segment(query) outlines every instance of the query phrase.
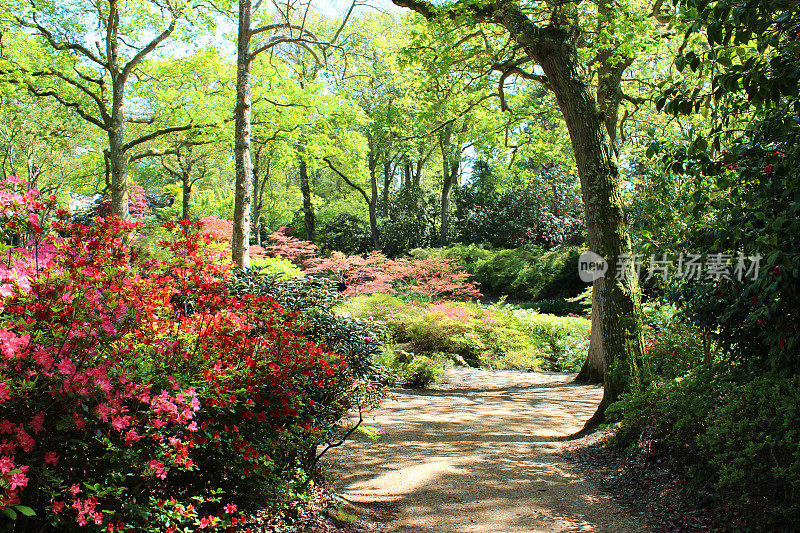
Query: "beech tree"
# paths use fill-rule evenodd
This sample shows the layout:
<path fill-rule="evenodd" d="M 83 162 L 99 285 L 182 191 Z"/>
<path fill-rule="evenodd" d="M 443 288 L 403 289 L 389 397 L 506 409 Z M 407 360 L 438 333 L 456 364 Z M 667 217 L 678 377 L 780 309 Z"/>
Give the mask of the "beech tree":
<path fill-rule="evenodd" d="M 594 281 L 593 292 L 602 296 L 602 304 L 598 306 L 599 333 L 602 337 L 604 373 L 604 397 L 596 413 L 587 423 L 587 429 L 603 420 L 605 410 L 631 383 L 639 379 L 639 368 L 644 353 L 639 282 L 631 266 L 618 276 L 614 273 L 619 257 L 632 253 L 631 241 L 625 219 L 619 180 L 619 168 L 611 125 L 616 126 L 616 113 L 622 96 L 619 86 L 621 74 L 630 63 L 623 53 L 604 53 L 605 47 L 599 48 L 595 57 L 588 58 L 581 49 L 587 46 L 587 32 L 581 28 L 586 11 L 575 2 L 530 5 L 507 0 L 492 3 L 450 2 L 437 6 L 423 0 L 392 0 L 394 4 L 412 9 L 434 24 L 486 24 L 493 28 L 502 28 L 513 45 L 511 54 L 496 63 L 501 86 L 510 75 L 515 74 L 537 80 L 554 93 L 570 136 L 580 179 L 590 249 L 604 258 L 610 266 L 609 274 Z M 620 23 L 619 16 L 640 20 L 647 19 L 651 11 L 636 17 L 636 8 L 630 5 L 614 5 L 607 1 L 600 1 L 589 19 L 605 29 Z M 591 60 L 599 63 L 599 92 L 593 95 Z M 538 70 L 526 73 L 521 66 L 532 62 Z M 660 16 L 661 1 L 653 11 L 654 16 Z"/>

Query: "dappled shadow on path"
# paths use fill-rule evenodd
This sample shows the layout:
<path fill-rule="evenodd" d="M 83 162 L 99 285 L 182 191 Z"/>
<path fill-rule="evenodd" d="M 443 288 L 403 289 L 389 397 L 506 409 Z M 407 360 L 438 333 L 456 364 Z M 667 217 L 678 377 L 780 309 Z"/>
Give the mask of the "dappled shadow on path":
<path fill-rule="evenodd" d="M 384 526 L 385 531 L 416 532 L 617 531 L 636 531 L 613 503 L 597 495 L 594 485 L 568 471 L 562 460 L 557 439 L 579 430 L 598 405 L 603 389 L 592 386 L 577 386 L 570 383 L 572 375 L 552 373 L 512 373 L 458 369 L 449 370 L 441 390 L 416 391 L 396 390 L 380 409 L 368 415 L 365 422 L 385 431 L 378 442 L 360 440 L 331 451 L 331 470 L 338 492 L 347 500 L 364 505 L 383 505 L 392 511 Z"/>

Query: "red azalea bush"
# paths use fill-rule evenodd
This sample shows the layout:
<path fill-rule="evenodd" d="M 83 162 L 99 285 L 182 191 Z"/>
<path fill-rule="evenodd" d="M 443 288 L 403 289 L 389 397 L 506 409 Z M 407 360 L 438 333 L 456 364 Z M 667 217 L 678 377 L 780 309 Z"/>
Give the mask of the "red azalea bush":
<path fill-rule="evenodd" d="M 93 227 L 61 224 L 58 229 L 69 237 L 45 239 L 52 250 L 49 263 L 29 270 L 23 283 L 5 280 L 0 321 L 0 510 L 19 530 L 98 531 L 187 531 L 198 528 L 245 530 L 256 511 L 279 504 L 305 483 L 308 454 L 326 429 L 317 423 L 347 409 L 354 382 L 342 357 L 325 352 L 305 339 L 298 318 L 267 297 L 233 296 L 226 289 L 227 268 L 212 260 L 196 224 L 183 220 L 173 241 L 161 243 L 172 253 L 170 261 L 142 263 L 123 238 L 138 223 L 99 218 Z M 42 205 L 4 201 L 3 222 L 28 220 Z M 15 264 L 28 261 L 12 249 L 5 264 L 5 276 L 16 275 Z"/>

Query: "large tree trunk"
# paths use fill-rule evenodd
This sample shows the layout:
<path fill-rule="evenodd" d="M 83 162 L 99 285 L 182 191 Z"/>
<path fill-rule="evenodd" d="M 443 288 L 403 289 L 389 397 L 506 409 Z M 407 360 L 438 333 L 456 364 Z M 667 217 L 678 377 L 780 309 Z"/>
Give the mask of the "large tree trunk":
<path fill-rule="evenodd" d="M 622 97 L 621 81 L 625 70 L 633 63 L 631 58 L 622 58 L 612 55 L 611 51 L 604 51 L 598 57 L 598 83 L 596 97 L 598 107 L 603 116 L 605 127 L 609 137 L 609 142 L 616 155 L 618 153 L 616 145 L 619 108 Z M 603 284 L 595 282 L 592 289 L 592 307 L 591 314 L 592 326 L 588 356 L 575 381 L 581 383 L 598 383 L 603 381 L 605 372 L 605 362 L 606 358 L 600 322 L 605 295 L 603 291 Z M 615 15 L 609 2 L 601 2 L 598 7 L 601 16 L 598 23 L 599 27 Z M 597 28 L 602 32 L 602 27 Z"/>
<path fill-rule="evenodd" d="M 603 114 L 599 111 L 581 70 L 576 46 L 567 43 L 550 41 L 543 45 L 526 47 L 526 51 L 540 64 L 555 94 L 570 134 L 581 184 L 590 249 L 604 258 L 609 264 L 607 275 L 594 282 L 604 300 L 598 311 L 601 339 L 604 355 L 604 397 L 597 411 L 587 424 L 589 428 L 604 419 L 605 410 L 629 385 L 631 379 L 639 379 L 639 367 L 644 353 L 641 320 L 640 289 L 634 271 L 630 269 L 617 278 L 615 272 L 618 256 L 631 253 L 631 241 L 625 219 L 619 182 L 619 166 L 606 127 Z"/>
<path fill-rule="evenodd" d="M 250 264 L 249 248 L 252 187 L 252 165 L 250 151 L 251 127 L 251 77 L 252 59 L 250 55 L 252 0 L 239 0 L 239 22 L 237 60 L 237 99 L 235 111 L 235 142 L 234 149 L 236 173 L 235 198 L 232 243 L 232 259 L 239 268 L 249 268 Z"/>
<path fill-rule="evenodd" d="M 592 292 L 591 327 L 590 340 L 587 358 L 574 381 L 578 383 L 603 383 L 605 372 L 605 358 L 602 340 L 602 329 L 601 325 L 602 307 L 604 299 L 601 293 L 604 286 L 601 280 L 597 280 L 593 283 Z"/>
<path fill-rule="evenodd" d="M 305 231 L 305 240 L 313 243 L 315 230 L 315 217 L 311 195 L 311 191 L 306 162 L 302 158 L 299 162 L 300 186 L 303 199 L 303 207 Z"/>

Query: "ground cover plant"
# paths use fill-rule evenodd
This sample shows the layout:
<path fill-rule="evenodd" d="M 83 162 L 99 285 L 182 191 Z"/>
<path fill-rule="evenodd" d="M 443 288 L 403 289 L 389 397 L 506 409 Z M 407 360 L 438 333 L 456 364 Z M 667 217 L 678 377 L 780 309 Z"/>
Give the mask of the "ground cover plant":
<path fill-rule="evenodd" d="M 394 351 L 387 362 L 404 369 L 403 365 L 414 360 L 414 355 L 427 357 L 438 364 L 465 364 L 476 367 L 500 369 L 578 371 L 583 361 L 588 344 L 590 320 L 577 316 L 561 317 L 543 314 L 509 305 L 495 305 L 487 306 L 472 302 L 437 301 L 433 302 L 410 301 L 386 294 L 355 296 L 340 304 L 339 309 L 353 316 L 381 321 L 387 325 L 390 341 L 389 348 Z"/>
<path fill-rule="evenodd" d="M 38 200 L 37 191 L 13 180 L 2 191 L 4 229 L 27 238 L 27 251 L 7 247 L 3 268 L 0 332 L 3 341 L 0 368 L 0 433 L 0 506 L 5 517 L 17 530 L 176 531 L 207 527 L 244 529 L 261 512 L 280 513 L 281 506 L 299 498 L 309 485 L 315 446 L 333 435 L 337 421 L 361 398 L 367 380 L 348 365 L 359 358 L 353 353 L 334 353 L 304 336 L 309 320 L 301 311 L 288 309 L 268 296 L 229 290 L 234 277 L 225 262 L 217 261 L 195 222 L 167 226 L 173 235 L 161 243 L 169 257 L 165 260 L 149 259 L 124 242 L 139 224 L 114 218 L 97 218 L 92 226 L 54 222 L 61 235 L 46 235 L 39 218 L 54 200 Z"/>

